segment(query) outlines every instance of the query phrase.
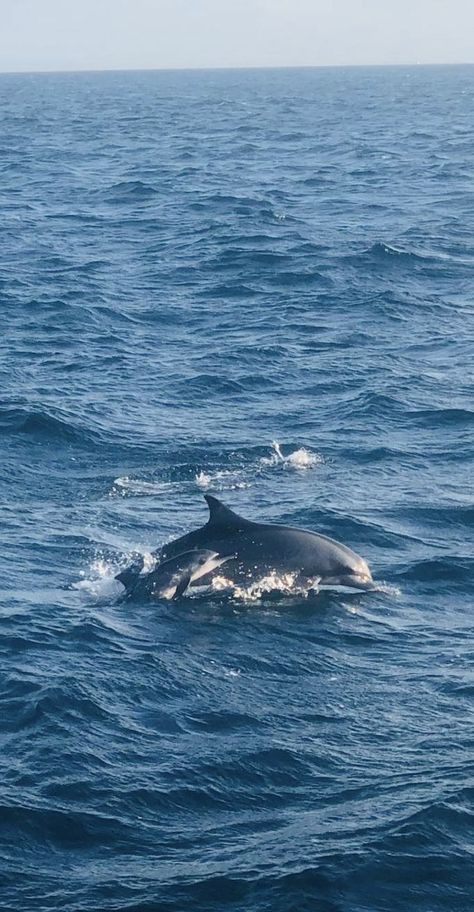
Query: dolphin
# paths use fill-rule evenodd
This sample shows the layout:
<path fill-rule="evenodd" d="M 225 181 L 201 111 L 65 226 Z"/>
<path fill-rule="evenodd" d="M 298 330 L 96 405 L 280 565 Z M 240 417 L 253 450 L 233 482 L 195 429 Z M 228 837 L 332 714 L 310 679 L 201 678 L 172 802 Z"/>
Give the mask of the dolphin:
<path fill-rule="evenodd" d="M 205 494 L 209 510 L 209 519 L 205 525 L 165 545 L 155 553 L 159 560 L 166 562 L 192 551 L 209 551 L 226 561 L 225 576 L 231 583 L 245 586 L 276 572 L 278 575 L 293 574 L 296 585 L 310 588 L 324 586 L 340 586 L 366 590 L 374 588 L 371 572 L 365 560 L 343 544 L 318 533 L 284 525 L 254 522 L 239 516 L 215 497 Z M 201 586 L 211 583 L 218 565 L 206 574 L 203 564 L 202 573 L 191 575 L 190 585 L 195 585 L 198 579 Z M 160 572 L 160 563 L 156 572 Z"/>
<path fill-rule="evenodd" d="M 144 599 L 176 599 L 183 595 L 189 585 L 202 577 L 210 574 L 231 557 L 222 557 L 215 551 L 203 548 L 185 551 L 159 563 L 154 570 L 146 574 L 141 574 L 144 562 L 142 557 L 115 577 L 126 588 L 126 597 Z"/>

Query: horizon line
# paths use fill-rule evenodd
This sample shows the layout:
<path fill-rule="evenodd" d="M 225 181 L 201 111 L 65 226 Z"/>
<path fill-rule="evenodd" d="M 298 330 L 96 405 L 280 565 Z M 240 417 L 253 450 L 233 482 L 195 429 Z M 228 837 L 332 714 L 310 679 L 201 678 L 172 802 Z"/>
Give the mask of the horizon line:
<path fill-rule="evenodd" d="M 265 64 L 224 66 L 220 65 L 200 66 L 129 67 L 116 67 L 65 69 L 36 69 L 0 70 L 0 76 L 7 75 L 67 75 L 113 73 L 179 72 L 200 72 L 219 71 L 223 72 L 236 71 L 271 70 L 345 69 L 408 68 L 453 67 L 463 67 L 474 66 L 474 62 L 467 61 L 451 62 L 429 62 L 413 61 L 401 63 L 363 63 L 303 64 L 287 64 L 273 65 Z"/>

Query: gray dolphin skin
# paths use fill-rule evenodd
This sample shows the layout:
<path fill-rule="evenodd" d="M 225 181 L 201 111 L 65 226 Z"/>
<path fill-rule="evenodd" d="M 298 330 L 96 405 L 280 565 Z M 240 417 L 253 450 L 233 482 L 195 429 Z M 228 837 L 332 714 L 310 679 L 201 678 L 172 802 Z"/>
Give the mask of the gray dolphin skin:
<path fill-rule="evenodd" d="M 131 598 L 144 599 L 176 599 L 183 595 L 188 586 L 201 578 L 210 574 L 228 559 L 209 549 L 193 549 L 184 552 L 180 551 L 177 555 L 159 563 L 155 570 L 141 576 L 141 571 L 143 567 L 143 558 L 117 575 L 116 579 L 125 586 L 127 596 Z"/>
<path fill-rule="evenodd" d="M 209 508 L 209 520 L 204 526 L 167 544 L 157 553 L 161 561 L 168 561 L 190 551 L 206 549 L 226 559 L 224 575 L 230 582 L 245 586 L 270 574 L 295 574 L 295 582 L 299 585 L 316 586 L 340 586 L 366 590 L 374 588 L 371 572 L 365 560 L 343 544 L 317 533 L 283 525 L 253 522 L 238 515 L 213 496 L 204 494 Z M 216 574 L 214 570 L 207 574 L 200 574 L 200 585 L 207 585 Z M 191 585 L 199 578 L 194 576 Z"/>

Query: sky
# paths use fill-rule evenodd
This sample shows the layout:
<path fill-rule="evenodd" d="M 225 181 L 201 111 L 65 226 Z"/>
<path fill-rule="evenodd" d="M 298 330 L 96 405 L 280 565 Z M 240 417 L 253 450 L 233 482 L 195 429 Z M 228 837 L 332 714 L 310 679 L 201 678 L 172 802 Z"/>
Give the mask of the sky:
<path fill-rule="evenodd" d="M 66 0 L 0 0 L 0 72 L 28 71 L 270 66 L 306 66 L 435 63 L 474 63 L 474 0 L 233 0 Z"/>

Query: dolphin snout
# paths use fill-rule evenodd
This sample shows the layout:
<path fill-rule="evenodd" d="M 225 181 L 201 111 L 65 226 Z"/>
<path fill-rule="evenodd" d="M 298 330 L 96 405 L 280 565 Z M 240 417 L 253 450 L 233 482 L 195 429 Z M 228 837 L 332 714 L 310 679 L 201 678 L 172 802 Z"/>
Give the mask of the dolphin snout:
<path fill-rule="evenodd" d="M 347 584 L 354 586 L 352 587 L 365 590 L 373 589 L 375 585 L 370 570 L 366 573 L 356 573 L 352 574 L 347 578 L 351 581 Z"/>

